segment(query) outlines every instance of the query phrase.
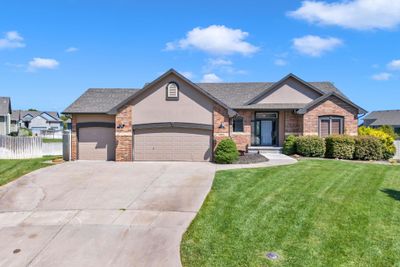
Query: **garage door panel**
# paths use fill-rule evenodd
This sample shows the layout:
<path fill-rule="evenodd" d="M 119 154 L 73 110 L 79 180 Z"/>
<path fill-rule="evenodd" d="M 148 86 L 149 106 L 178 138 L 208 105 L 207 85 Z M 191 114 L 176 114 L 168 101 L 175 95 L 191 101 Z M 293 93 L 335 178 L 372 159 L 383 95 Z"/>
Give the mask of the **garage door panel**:
<path fill-rule="evenodd" d="M 168 128 L 164 129 L 149 129 L 136 131 L 134 135 L 134 160 L 167 161 L 209 161 L 211 158 L 211 131 L 207 130 L 187 129 Z"/>
<path fill-rule="evenodd" d="M 80 128 L 79 131 L 78 156 L 80 160 L 115 160 L 115 132 L 114 128 L 100 127 L 90 127 L 88 128 Z"/>

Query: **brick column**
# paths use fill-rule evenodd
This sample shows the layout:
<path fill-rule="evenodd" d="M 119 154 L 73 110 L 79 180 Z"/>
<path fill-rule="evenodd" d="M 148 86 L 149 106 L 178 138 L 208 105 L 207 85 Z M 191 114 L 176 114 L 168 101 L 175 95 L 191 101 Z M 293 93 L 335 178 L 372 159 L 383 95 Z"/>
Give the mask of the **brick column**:
<path fill-rule="evenodd" d="M 213 151 L 221 140 L 226 138 L 229 137 L 229 118 L 228 113 L 226 109 L 220 106 L 214 106 L 213 115 Z M 225 127 L 224 128 L 220 128 L 221 124 Z"/>
<path fill-rule="evenodd" d="M 78 159 L 78 153 L 77 148 L 78 144 L 77 139 L 77 117 L 74 115 L 72 115 L 71 121 L 72 125 L 71 138 L 71 160 L 73 160 L 73 161 Z"/>
<path fill-rule="evenodd" d="M 125 105 L 117 113 L 115 118 L 116 130 L 115 135 L 116 133 L 116 161 L 133 161 L 132 154 L 133 143 L 132 122 L 132 105 Z M 119 128 L 120 125 L 125 125 L 121 128 Z"/>

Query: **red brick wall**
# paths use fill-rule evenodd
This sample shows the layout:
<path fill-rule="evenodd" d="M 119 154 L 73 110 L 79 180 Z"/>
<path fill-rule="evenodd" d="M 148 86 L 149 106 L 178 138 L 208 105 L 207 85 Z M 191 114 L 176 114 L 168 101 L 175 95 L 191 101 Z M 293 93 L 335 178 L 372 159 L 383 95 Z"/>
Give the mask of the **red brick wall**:
<path fill-rule="evenodd" d="M 125 105 L 120 109 L 116 115 L 115 119 L 116 131 L 116 152 L 115 150 L 116 156 L 116 161 L 132 161 L 133 138 L 132 127 L 132 105 Z M 120 124 L 125 126 L 122 128 L 118 127 Z"/>
<path fill-rule="evenodd" d="M 239 110 L 241 111 L 238 111 L 239 116 L 243 117 L 244 131 L 242 132 L 233 132 L 233 127 L 232 120 L 230 124 L 231 137 L 235 142 L 239 151 L 247 151 L 247 149 L 251 144 L 251 121 L 253 112 L 251 111 Z"/>
<path fill-rule="evenodd" d="M 71 122 L 72 126 L 71 137 L 71 160 L 77 160 L 78 156 L 78 151 L 77 145 L 78 147 L 77 136 L 77 117 L 73 115 L 72 114 Z"/>
<path fill-rule="evenodd" d="M 214 105 L 213 116 L 213 140 L 214 138 L 213 145 L 213 150 L 215 149 L 218 144 L 221 140 L 226 138 L 229 137 L 229 118 L 228 113 L 226 109 L 218 105 L 216 105 L 215 107 Z M 221 123 L 224 127 L 225 128 L 220 128 Z"/>
<path fill-rule="evenodd" d="M 357 135 L 358 121 L 357 117 L 358 113 L 358 110 L 344 102 L 340 99 L 334 96 L 331 96 L 326 100 L 322 103 L 308 111 L 307 113 L 303 115 L 303 125 L 304 123 L 303 132 L 304 135 L 318 135 L 318 124 L 319 116 L 335 115 L 344 117 L 344 133 L 350 135 Z"/>
<path fill-rule="evenodd" d="M 294 113 L 294 111 L 285 111 L 284 118 L 285 116 L 285 121 L 284 134 L 286 138 L 289 135 L 294 135 L 298 136 L 303 134 L 303 116 L 298 114 Z"/>

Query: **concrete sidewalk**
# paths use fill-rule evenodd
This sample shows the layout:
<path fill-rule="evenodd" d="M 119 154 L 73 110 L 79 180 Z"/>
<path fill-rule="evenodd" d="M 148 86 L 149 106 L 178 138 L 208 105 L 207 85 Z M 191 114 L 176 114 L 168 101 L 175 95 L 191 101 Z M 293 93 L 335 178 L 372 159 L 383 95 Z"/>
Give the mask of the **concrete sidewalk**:
<path fill-rule="evenodd" d="M 265 162 L 250 164 L 216 164 L 216 170 L 228 170 L 233 169 L 252 168 L 257 168 L 268 167 L 284 165 L 288 165 L 292 164 L 297 163 L 297 160 L 291 157 L 287 156 L 283 154 L 273 153 L 263 153 L 260 155 L 262 155 L 268 159 L 268 160 L 269 161 Z"/>

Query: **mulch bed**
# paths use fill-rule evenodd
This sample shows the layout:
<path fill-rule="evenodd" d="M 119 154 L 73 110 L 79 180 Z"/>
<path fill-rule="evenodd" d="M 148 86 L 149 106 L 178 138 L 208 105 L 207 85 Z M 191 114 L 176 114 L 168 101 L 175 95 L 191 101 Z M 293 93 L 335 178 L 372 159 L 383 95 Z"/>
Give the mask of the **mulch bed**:
<path fill-rule="evenodd" d="M 243 155 L 240 155 L 238 160 L 232 164 L 249 164 L 256 163 L 267 162 L 268 160 L 267 158 L 257 153 L 247 153 Z"/>

